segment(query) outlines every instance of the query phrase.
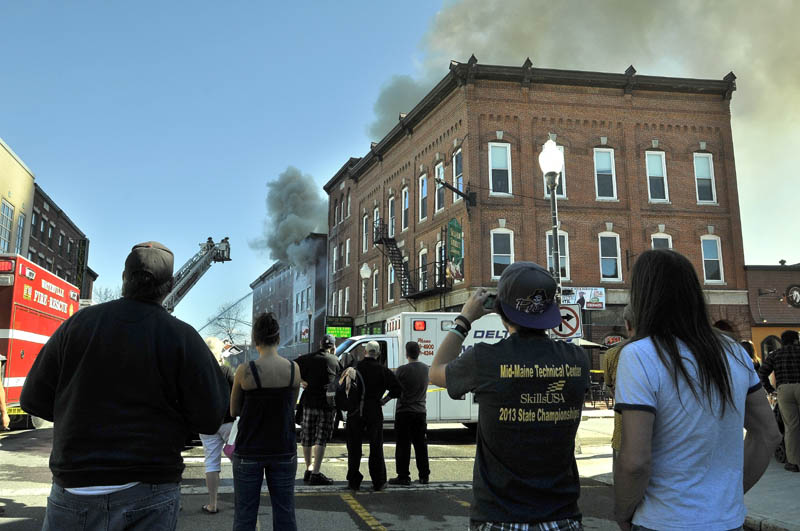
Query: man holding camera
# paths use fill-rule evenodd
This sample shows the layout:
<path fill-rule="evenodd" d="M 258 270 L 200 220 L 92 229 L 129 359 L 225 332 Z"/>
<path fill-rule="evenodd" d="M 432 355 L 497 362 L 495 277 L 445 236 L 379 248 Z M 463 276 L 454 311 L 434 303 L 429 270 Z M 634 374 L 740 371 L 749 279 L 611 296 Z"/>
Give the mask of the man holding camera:
<path fill-rule="evenodd" d="M 496 344 L 478 343 L 458 355 L 473 321 L 493 310 L 485 307 L 490 296 L 486 289 L 478 289 L 467 302 L 436 353 L 430 371 L 431 383 L 445 387 L 453 399 L 472 391 L 479 406 L 479 416 L 473 484 L 474 501 L 470 517 L 470 529 L 484 531 L 510 528 L 536 530 L 581 530 L 581 514 L 577 504 L 580 486 L 574 448 L 585 392 L 589 385 L 589 358 L 579 346 L 547 338 L 546 330 L 558 326 L 561 320 L 559 306 L 555 298 L 557 284 L 548 271 L 533 262 L 516 262 L 503 270 L 493 308 L 500 316 L 509 336 Z"/>

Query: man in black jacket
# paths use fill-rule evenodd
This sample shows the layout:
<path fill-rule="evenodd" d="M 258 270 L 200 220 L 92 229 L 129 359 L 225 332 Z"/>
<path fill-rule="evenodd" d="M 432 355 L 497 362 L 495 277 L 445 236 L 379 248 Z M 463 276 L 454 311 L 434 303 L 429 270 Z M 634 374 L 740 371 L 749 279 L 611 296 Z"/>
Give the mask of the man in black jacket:
<path fill-rule="evenodd" d="M 43 530 L 75 529 L 81 521 L 84 529 L 176 529 L 180 501 L 179 483 L 184 466 L 180 454 L 188 431 L 213 435 L 220 427 L 229 403 L 228 385 L 207 345 L 192 327 L 168 314 L 161 303 L 172 287 L 173 252 L 155 241 L 135 245 L 125 261 L 121 299 L 85 308 L 63 323 L 43 346 L 25 382 L 21 397 L 21 407 L 29 413 L 55 422 L 50 465 L 54 481 L 48 501 Z"/>
<path fill-rule="evenodd" d="M 366 431 L 370 446 L 369 461 L 369 471 L 374 490 L 379 491 L 385 489 L 387 476 L 383 452 L 383 419 L 382 406 L 391 399 L 401 396 L 402 388 L 394 373 L 379 362 L 380 346 L 376 341 L 369 341 L 366 346 L 366 357 L 355 366 L 346 370 L 358 372 L 363 379 L 364 387 L 360 392 L 364 393 L 363 408 L 353 406 L 347 415 L 346 428 L 348 459 L 348 470 L 347 475 L 348 487 L 353 490 L 359 490 L 363 476 L 359 471 L 362 452 L 362 433 Z M 388 394 L 383 398 L 388 389 Z"/>
<path fill-rule="evenodd" d="M 322 338 L 319 351 L 301 356 L 296 361 L 300 369 L 304 387 L 303 396 L 302 436 L 301 440 L 306 467 L 304 482 L 314 485 L 329 485 L 334 482 L 320 471 L 327 443 L 332 437 L 336 411 L 333 404 L 329 402 L 327 396 L 329 385 L 335 382 L 339 368 L 338 361 L 333 354 L 335 343 L 333 336 L 326 335 Z"/>

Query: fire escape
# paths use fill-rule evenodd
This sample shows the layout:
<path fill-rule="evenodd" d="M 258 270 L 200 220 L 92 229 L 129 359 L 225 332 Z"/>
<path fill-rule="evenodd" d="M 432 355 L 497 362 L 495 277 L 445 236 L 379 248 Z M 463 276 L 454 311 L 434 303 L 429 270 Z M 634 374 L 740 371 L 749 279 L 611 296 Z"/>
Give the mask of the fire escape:
<path fill-rule="evenodd" d="M 395 238 L 393 227 L 394 219 L 390 219 L 388 224 L 379 220 L 374 223 L 374 243 L 380 247 L 384 255 L 388 257 L 395 273 L 395 282 L 400 284 L 400 294 L 404 299 L 411 300 L 419 299 L 435 295 L 441 295 L 452 289 L 452 279 L 446 275 L 445 244 L 440 247 L 440 255 L 431 262 L 421 265 L 414 269 L 409 269 L 408 263 L 404 258 Z M 441 233 L 441 241 L 446 243 L 447 231 L 443 226 Z"/>

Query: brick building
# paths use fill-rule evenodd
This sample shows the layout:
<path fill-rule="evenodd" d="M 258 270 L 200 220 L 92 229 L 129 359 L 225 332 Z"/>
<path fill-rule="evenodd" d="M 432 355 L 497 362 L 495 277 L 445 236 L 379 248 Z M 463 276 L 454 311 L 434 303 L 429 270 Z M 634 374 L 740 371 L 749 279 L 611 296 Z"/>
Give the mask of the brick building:
<path fill-rule="evenodd" d="M 482 65 L 472 56 L 467 64 L 453 61 L 446 76 L 408 114 L 401 114 L 397 125 L 363 157 L 349 159 L 324 187 L 330 203 L 328 246 L 329 259 L 328 312 L 355 317 L 356 324 L 380 328 L 386 318 L 400 311 L 458 309 L 476 287 L 494 287 L 505 265 L 523 259 L 549 265 L 551 218 L 549 195 L 537 159 L 544 143 L 552 137 L 564 153 L 565 165 L 557 195 L 560 224 L 561 264 L 564 291 L 580 287 L 603 288 L 605 308 L 583 312 L 585 336 L 597 342 L 622 330 L 621 311 L 628 299 L 630 270 L 637 255 L 652 247 L 670 247 L 686 255 L 695 265 L 705 289 L 714 321 L 725 320 L 743 337 L 750 337 L 750 325 L 729 105 L 736 83 L 732 72 L 720 81 L 637 75 L 632 66 L 624 74 L 534 69 L 528 59 L 522 67 Z M 464 193 L 463 197 L 436 184 L 440 178 Z M 358 272 L 367 264 L 369 279 L 363 283 Z"/>
<path fill-rule="evenodd" d="M 91 300 L 93 284 L 98 275 L 88 267 L 89 241 L 85 234 L 77 227 L 62 209 L 58 207 L 39 185 L 35 183 L 27 258 L 80 288 L 80 298 Z"/>
<path fill-rule="evenodd" d="M 800 263 L 792 265 L 781 264 L 776 266 L 766 265 L 745 265 L 752 320 L 752 340 L 757 353 L 763 358 L 768 353 L 781 346 L 780 337 L 782 332 L 789 329 L 800 331 Z"/>
<path fill-rule="evenodd" d="M 272 312 L 280 324 L 280 341 L 278 349 L 279 354 L 289 359 L 294 359 L 300 355 L 309 352 L 309 339 L 312 348 L 316 349 L 325 329 L 326 292 L 325 288 L 327 264 L 324 250 L 327 235 L 311 233 L 304 241 L 316 249 L 317 262 L 301 267 L 278 261 L 274 264 L 249 285 L 253 292 L 253 319 L 262 312 Z"/>

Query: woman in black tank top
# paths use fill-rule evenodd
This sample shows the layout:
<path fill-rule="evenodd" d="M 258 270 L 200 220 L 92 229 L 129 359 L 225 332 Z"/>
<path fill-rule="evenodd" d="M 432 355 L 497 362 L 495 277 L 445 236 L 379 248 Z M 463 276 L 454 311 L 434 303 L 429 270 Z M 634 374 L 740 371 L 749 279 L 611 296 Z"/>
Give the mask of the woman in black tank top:
<path fill-rule="evenodd" d="M 294 410 L 300 383 L 300 374 L 296 364 L 278 356 L 277 349 L 279 338 L 279 326 L 272 313 L 259 315 L 253 325 L 253 341 L 259 353 L 258 360 L 239 366 L 235 375 L 231 400 L 231 414 L 240 416 L 233 459 L 235 506 L 233 531 L 255 530 L 262 483 L 266 477 L 272 508 L 274 530 L 296 530 L 294 487 L 297 465 Z"/>

